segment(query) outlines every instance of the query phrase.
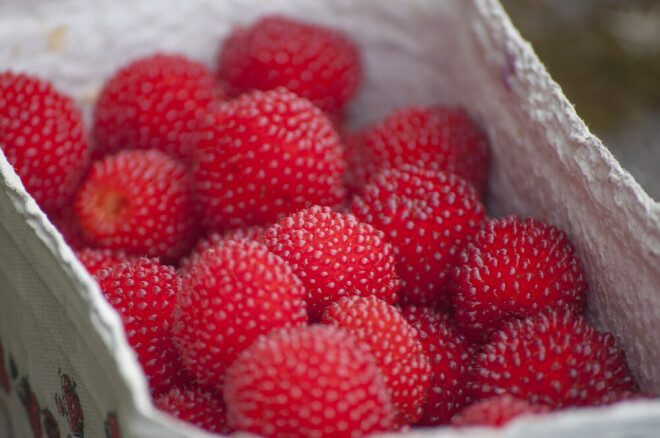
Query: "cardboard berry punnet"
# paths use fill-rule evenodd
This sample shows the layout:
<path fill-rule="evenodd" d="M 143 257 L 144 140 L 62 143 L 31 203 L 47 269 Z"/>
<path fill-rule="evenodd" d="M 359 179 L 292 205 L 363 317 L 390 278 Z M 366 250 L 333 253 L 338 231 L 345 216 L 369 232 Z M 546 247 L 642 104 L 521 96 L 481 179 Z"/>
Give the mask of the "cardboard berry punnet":
<path fill-rule="evenodd" d="M 589 131 L 495 0 L 280 0 L 201 0 L 29 1 L 0 1 L 0 67 L 40 75 L 74 98 L 87 117 L 104 80 L 126 61 L 160 50 L 180 53 L 213 66 L 219 43 L 235 25 L 253 22 L 260 16 L 276 12 L 338 28 L 349 34 L 363 50 L 366 80 L 348 115 L 357 125 L 381 119 L 393 109 L 410 103 L 463 105 L 491 139 L 493 163 L 490 176 L 489 211 L 494 216 L 509 214 L 534 216 L 566 230 L 584 264 L 589 283 L 588 316 L 599 328 L 614 333 L 643 392 L 660 394 L 660 208 Z M 14 436 L 132 437 L 200 437 L 213 436 L 158 412 L 151 403 L 146 380 L 128 344 L 120 320 L 64 240 L 23 187 L 4 155 L 0 156 L 0 410 L 6 411 Z M 451 437 L 655 436 L 660 428 L 660 400 L 647 399 L 600 408 L 576 409 L 515 421 L 501 430 L 436 428 L 412 430 L 406 436 Z"/>

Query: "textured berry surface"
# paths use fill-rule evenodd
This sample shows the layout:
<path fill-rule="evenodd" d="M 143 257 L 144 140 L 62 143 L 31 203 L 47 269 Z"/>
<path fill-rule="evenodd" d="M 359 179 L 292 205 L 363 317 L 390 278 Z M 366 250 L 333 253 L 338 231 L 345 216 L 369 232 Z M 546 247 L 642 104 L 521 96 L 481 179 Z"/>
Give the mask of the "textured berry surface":
<path fill-rule="evenodd" d="M 87 247 L 76 250 L 74 252 L 79 261 L 80 261 L 91 275 L 95 275 L 99 270 L 104 269 L 112 268 L 113 266 L 125 261 L 129 261 L 128 258 L 123 250 L 113 250 L 105 248 L 100 249 Z"/>
<path fill-rule="evenodd" d="M 160 409 L 182 420 L 192 423 L 199 427 L 208 431 L 220 434 L 228 434 L 232 432 L 227 423 L 226 412 L 226 407 L 222 398 L 222 395 L 213 389 L 194 384 L 190 384 L 186 386 L 176 386 L 171 389 L 154 400 L 154 404 Z"/>
<path fill-rule="evenodd" d="M 179 269 L 183 272 L 189 272 L 200 257 L 203 252 L 211 248 L 218 247 L 230 240 L 235 240 L 244 239 L 258 241 L 261 237 L 266 228 L 262 226 L 251 226 L 247 227 L 237 228 L 223 233 L 217 232 L 212 232 L 207 236 L 199 240 L 197 244 L 191 253 L 181 259 L 179 263 Z"/>
<path fill-rule="evenodd" d="M 584 310 L 588 285 L 579 260 L 575 255 L 575 250 L 563 231 L 533 218 L 521 219 L 515 216 L 509 216 L 502 219 L 493 219 L 485 222 L 483 227 L 461 255 L 461 265 L 459 270 L 454 272 L 456 276 L 454 300 L 455 316 L 458 326 L 475 342 L 483 342 L 506 321 L 515 318 L 523 318 L 536 314 L 545 308 L 566 308 L 578 314 Z"/>
<path fill-rule="evenodd" d="M 510 395 L 507 394 L 483 400 L 477 403 L 470 405 L 454 416 L 451 422 L 453 426 L 490 426 L 497 427 L 502 426 L 517 417 L 525 415 L 531 415 L 538 414 L 550 411 L 549 407 L 542 405 L 536 405 L 531 403 L 526 400 L 516 398 Z"/>
<path fill-rule="evenodd" d="M 543 404 L 557 408 L 573 406 L 596 405 L 602 404 L 610 394 L 636 390 L 635 385 L 626 363 L 623 352 L 615 346 L 613 335 L 599 333 L 581 316 L 574 316 L 568 311 L 546 311 L 535 316 L 509 322 L 499 331 L 494 334 L 491 342 L 485 345 L 476 358 L 469 389 L 476 401 L 486 398 L 507 393 L 535 404 Z"/>
<path fill-rule="evenodd" d="M 272 223 L 295 210 L 316 204 L 333 206 L 342 201 L 344 194 L 342 175 L 344 169 L 343 150 L 337 134 L 328 119 L 307 100 L 298 97 L 284 88 L 279 88 L 266 92 L 254 92 L 222 105 L 212 116 L 205 128 L 201 130 L 198 144 L 198 164 L 195 169 L 196 187 L 199 202 L 205 213 L 204 226 L 219 231 L 249 225 L 264 225 Z"/>
<path fill-rule="evenodd" d="M 181 279 L 173 267 L 161 264 L 155 259 L 139 258 L 133 262 L 121 263 L 109 269 L 104 269 L 97 272 L 97 279 L 101 290 L 108 301 L 120 314 L 130 344 L 134 349 L 147 377 L 152 394 L 157 395 L 169 390 L 172 385 L 185 383 L 190 379 L 183 370 L 171 337 L 172 314 L 181 285 Z"/>
<path fill-rule="evenodd" d="M 348 37 L 336 30 L 279 16 L 269 16 L 261 19 L 249 27 L 236 29 L 223 44 L 219 59 L 219 78 L 227 84 L 231 94 L 235 95 L 256 89 L 265 91 L 282 86 L 303 97 L 307 98 L 316 106 L 333 117 L 339 116 L 350 99 L 356 94 L 362 75 L 362 68 L 358 49 Z"/>
<path fill-rule="evenodd" d="M 158 150 L 126 150 L 96 162 L 77 196 L 75 204 L 81 226 L 89 243 L 98 247 L 124 250 L 128 253 L 141 256 L 158 257 L 167 262 L 174 262 L 182 255 L 188 252 L 197 231 L 191 196 L 191 179 L 184 166 Z"/>
<path fill-rule="evenodd" d="M 398 273 L 402 281 L 400 296 L 402 304 L 433 305 L 448 308 L 451 300 L 448 285 L 451 278 L 451 271 L 457 262 L 460 251 L 478 229 L 480 222 L 485 218 L 485 209 L 473 187 L 463 179 L 453 174 L 404 165 L 399 169 L 388 169 L 381 172 L 366 186 L 361 197 L 354 198 L 351 211 L 359 220 L 369 223 L 385 233 L 385 238 L 393 244 Z"/>
<path fill-rule="evenodd" d="M 89 246 L 86 240 L 78 218 L 74 203 L 71 203 L 63 207 L 52 213 L 48 213 L 48 218 L 61 234 L 67 244 L 74 249 L 82 249 Z"/>
<path fill-rule="evenodd" d="M 418 167 L 452 172 L 473 183 L 483 197 L 486 193 L 490 156 L 488 141 L 486 137 L 463 109 L 448 107 L 429 107 L 411 106 L 396 110 L 385 119 L 356 133 L 347 144 L 348 173 L 352 176 L 351 189 L 357 191 L 374 175 L 382 169 L 396 168 L 404 164 L 410 164 Z"/>
<path fill-rule="evenodd" d="M 188 162 L 190 158 L 190 134 L 197 128 L 197 121 L 211 105 L 215 95 L 213 74 L 202 64 L 188 59 L 180 55 L 159 53 L 135 60 L 117 71 L 106 83 L 97 101 L 94 116 L 93 134 L 96 146 L 95 154 L 100 156 L 117 152 L 122 149 L 146 149 L 155 148 Z"/>
<path fill-rule="evenodd" d="M 324 309 L 331 303 L 344 296 L 374 296 L 392 304 L 398 299 L 399 280 L 396 273 L 391 244 L 384 241 L 382 232 L 374 229 L 371 225 L 359 222 L 353 215 L 338 213 L 327 207 L 314 206 L 286 217 L 264 232 L 263 241 L 270 251 L 278 255 L 290 264 L 296 274 L 302 281 L 307 291 L 307 304 L 310 320 L 319 321 Z"/>
<path fill-rule="evenodd" d="M 422 407 L 425 402 L 430 381 L 431 367 L 423 346 L 419 340 L 417 330 L 410 325 L 396 308 L 375 297 L 344 297 L 327 307 L 322 322 L 326 324 L 345 328 L 364 344 L 374 356 L 390 390 L 393 404 L 398 412 L 397 420 L 402 425 L 415 423 L 422 416 Z"/>
<path fill-rule="evenodd" d="M 76 107 L 72 99 L 59 92 L 49 83 L 36 77 L 9 72 L 0 72 L 0 148 L 20 178 L 26 190 L 31 194 L 42 209 L 51 212 L 64 206 L 73 196 L 90 163 L 90 154 L 81 113 Z"/>
<path fill-rule="evenodd" d="M 266 437 L 358 437 L 380 431 L 387 431 L 393 428 L 395 411 L 391 404 L 389 394 L 373 356 L 346 331 L 335 327 L 312 325 L 277 331 L 261 337 L 240 355 L 228 370 L 224 396 L 227 403 L 229 424 L 236 429 L 247 431 Z"/>
<path fill-rule="evenodd" d="M 469 365 L 476 350 L 463 335 L 459 334 L 452 324 L 449 315 L 428 307 L 408 306 L 401 311 L 403 316 L 419 333 L 419 339 L 424 346 L 428 355 L 431 366 L 431 381 L 424 409 L 424 415 L 416 425 L 436 425 L 449 423 L 453 415 L 469 403 L 467 388 L 469 377 Z"/>
<path fill-rule="evenodd" d="M 175 321 L 174 334 L 186 368 L 201 383 L 221 389 L 226 369 L 241 351 L 248 347 L 257 337 L 277 328 L 307 324 L 307 314 L 304 300 L 305 289 L 288 264 L 259 243 L 240 240 L 227 242 L 220 247 L 206 250 L 188 275 L 184 277 L 184 284 L 178 298 L 178 306 L 174 314 Z"/>

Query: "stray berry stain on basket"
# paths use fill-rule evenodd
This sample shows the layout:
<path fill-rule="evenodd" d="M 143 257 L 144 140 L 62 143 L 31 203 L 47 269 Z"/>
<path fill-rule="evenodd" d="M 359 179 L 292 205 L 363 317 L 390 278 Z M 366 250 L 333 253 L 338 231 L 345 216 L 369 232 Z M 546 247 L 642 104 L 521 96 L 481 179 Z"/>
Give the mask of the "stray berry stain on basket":
<path fill-rule="evenodd" d="M 60 438 L 61 436 L 58 424 L 52 413 L 48 408 L 45 408 L 41 411 L 42 415 L 43 424 L 46 434 L 46 438 Z"/>
<path fill-rule="evenodd" d="M 121 432 L 120 434 L 119 424 L 117 420 L 116 413 L 114 412 L 108 412 L 107 419 L 104 423 L 104 426 L 106 438 L 121 438 Z"/>
<path fill-rule="evenodd" d="M 8 372 L 5 363 L 5 358 L 3 346 L 0 340 L 0 387 L 2 387 L 6 393 L 10 393 L 10 381 Z"/>
<path fill-rule="evenodd" d="M 29 422 L 35 438 L 41 438 L 43 433 L 41 422 L 39 404 L 35 395 L 32 391 L 28 380 L 26 377 L 22 377 L 18 384 L 17 393 L 27 413 Z"/>
<path fill-rule="evenodd" d="M 511 52 L 510 50 L 506 50 L 506 57 L 503 64 L 500 69 L 500 75 L 503 82 L 508 91 L 512 91 L 512 77 L 515 77 L 517 75 L 516 66 L 516 55 Z"/>
<path fill-rule="evenodd" d="M 72 433 L 74 437 L 80 438 L 84 438 L 84 416 L 82 408 L 76 389 L 76 382 L 66 374 L 62 374 L 60 370 L 62 395 L 56 394 L 55 397 L 56 403 L 60 414 L 66 416 Z"/>
<path fill-rule="evenodd" d="M 10 354 L 9 359 L 9 369 L 11 380 L 16 380 L 18 376 L 18 373 L 16 365 L 14 360 L 12 356 Z"/>

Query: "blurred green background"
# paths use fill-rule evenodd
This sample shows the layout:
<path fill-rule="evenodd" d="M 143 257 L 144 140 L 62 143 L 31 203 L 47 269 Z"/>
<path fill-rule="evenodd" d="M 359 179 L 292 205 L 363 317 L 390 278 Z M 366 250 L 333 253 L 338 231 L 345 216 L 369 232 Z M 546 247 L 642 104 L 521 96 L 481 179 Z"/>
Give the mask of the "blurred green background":
<path fill-rule="evenodd" d="M 660 201 L 660 0 L 500 0 L 523 36 L 531 42 L 536 52 L 594 134 L 600 137 L 625 168 L 630 171 L 651 196 Z"/>

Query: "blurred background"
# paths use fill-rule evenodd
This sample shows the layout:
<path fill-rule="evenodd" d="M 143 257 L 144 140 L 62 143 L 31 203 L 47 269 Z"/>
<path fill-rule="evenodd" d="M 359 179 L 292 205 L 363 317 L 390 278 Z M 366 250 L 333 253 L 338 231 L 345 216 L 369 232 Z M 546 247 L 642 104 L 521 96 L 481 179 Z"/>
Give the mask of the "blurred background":
<path fill-rule="evenodd" d="M 532 43 L 535 51 L 593 133 L 599 137 L 621 163 L 637 180 L 655 200 L 660 201 L 660 0 L 500 0 L 523 36 Z"/>

